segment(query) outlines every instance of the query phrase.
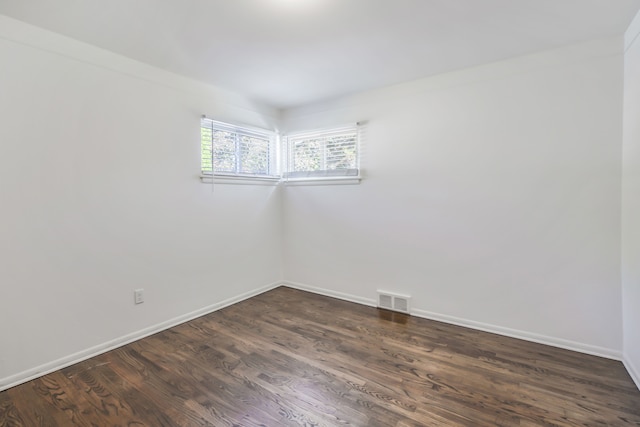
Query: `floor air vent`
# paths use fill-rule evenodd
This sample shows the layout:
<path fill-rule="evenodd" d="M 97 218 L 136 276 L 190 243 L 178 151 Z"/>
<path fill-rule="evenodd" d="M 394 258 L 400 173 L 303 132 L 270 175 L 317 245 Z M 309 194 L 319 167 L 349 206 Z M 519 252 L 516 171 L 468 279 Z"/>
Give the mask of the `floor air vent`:
<path fill-rule="evenodd" d="M 405 313 L 409 314 L 410 308 L 410 297 L 402 295 L 390 293 L 388 292 L 378 291 L 378 307 L 384 309 Z"/>

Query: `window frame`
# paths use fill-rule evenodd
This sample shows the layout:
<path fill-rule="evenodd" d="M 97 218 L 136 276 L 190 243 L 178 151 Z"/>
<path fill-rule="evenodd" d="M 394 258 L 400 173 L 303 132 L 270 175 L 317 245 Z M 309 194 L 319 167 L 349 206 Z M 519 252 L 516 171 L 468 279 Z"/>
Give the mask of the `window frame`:
<path fill-rule="evenodd" d="M 275 132 L 264 129 L 215 120 L 202 115 L 200 123 L 200 177 L 203 182 L 232 182 L 236 181 L 264 183 L 276 183 L 280 181 L 281 177 L 279 164 L 278 139 Z M 242 146 L 244 137 L 267 141 L 268 151 L 266 156 L 267 166 L 266 173 L 242 172 L 242 155 L 245 151 Z M 234 152 L 233 157 L 234 171 L 215 171 L 215 140 L 214 136 L 216 131 L 228 132 L 234 136 Z M 209 162 L 211 169 L 205 168 L 205 151 L 210 153 L 211 158 Z M 205 142 L 204 129 L 211 130 L 211 141 Z"/>
<path fill-rule="evenodd" d="M 361 158 L 362 130 L 362 122 L 313 130 L 298 131 L 283 135 L 266 129 L 215 120 L 203 115 L 200 122 L 201 126 L 200 141 L 200 180 L 205 183 L 247 184 L 262 185 L 321 185 L 346 184 L 359 184 L 362 179 Z M 315 171 L 298 171 L 295 175 L 288 170 L 292 164 L 291 147 L 293 142 L 302 138 L 313 139 L 319 139 L 334 135 L 346 134 L 355 132 L 355 142 L 353 146 L 355 150 L 354 168 L 330 169 L 325 168 Z M 267 167 L 268 171 L 264 174 L 242 173 L 239 169 L 239 162 L 238 155 L 242 152 L 237 142 L 240 136 L 254 137 L 268 141 Z M 230 132 L 235 135 L 235 143 L 234 172 L 225 171 L 215 172 L 214 167 L 215 162 L 214 155 L 214 131 Z M 205 154 L 206 148 L 203 131 L 210 128 L 211 136 L 211 142 L 207 145 L 210 158 L 211 171 L 205 170 Z M 324 141 L 323 152 L 327 152 L 327 141 Z"/>
<path fill-rule="evenodd" d="M 283 182 L 289 185 L 320 185 L 332 183 L 340 183 L 345 184 L 358 183 L 362 180 L 361 171 L 361 128 L 360 123 L 351 124 L 326 128 L 296 132 L 285 135 L 283 139 L 283 157 L 285 160 L 285 166 L 282 175 Z M 355 153 L 355 163 L 353 168 L 337 169 L 330 169 L 324 168 L 312 171 L 292 171 L 294 151 L 293 148 L 294 144 L 302 140 L 312 140 L 325 139 L 320 149 L 322 156 L 321 163 L 326 164 L 327 160 L 327 143 L 329 137 L 334 136 L 346 135 L 351 133 L 355 133 L 355 141 L 354 145 Z"/>

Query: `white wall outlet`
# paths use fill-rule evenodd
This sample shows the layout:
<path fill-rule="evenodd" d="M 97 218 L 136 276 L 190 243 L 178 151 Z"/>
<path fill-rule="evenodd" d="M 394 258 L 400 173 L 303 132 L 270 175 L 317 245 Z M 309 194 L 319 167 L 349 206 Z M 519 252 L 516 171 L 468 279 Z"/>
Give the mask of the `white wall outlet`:
<path fill-rule="evenodd" d="M 137 289 L 135 290 L 134 291 L 134 300 L 135 304 L 140 304 L 144 302 L 144 289 Z"/>

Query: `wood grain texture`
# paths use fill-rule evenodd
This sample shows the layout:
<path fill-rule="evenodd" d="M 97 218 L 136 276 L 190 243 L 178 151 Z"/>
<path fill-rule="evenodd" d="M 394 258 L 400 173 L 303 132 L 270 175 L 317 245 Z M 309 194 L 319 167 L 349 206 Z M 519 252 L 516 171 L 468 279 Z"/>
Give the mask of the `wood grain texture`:
<path fill-rule="evenodd" d="M 282 287 L 0 393 L 0 426 L 397 426 L 640 426 L 640 392 L 619 362 L 432 321 L 384 311 L 292 289 Z"/>

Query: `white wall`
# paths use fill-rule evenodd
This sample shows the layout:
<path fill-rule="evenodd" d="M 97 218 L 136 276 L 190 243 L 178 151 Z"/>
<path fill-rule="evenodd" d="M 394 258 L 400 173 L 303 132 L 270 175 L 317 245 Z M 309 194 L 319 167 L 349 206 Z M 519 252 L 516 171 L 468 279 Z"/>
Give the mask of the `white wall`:
<path fill-rule="evenodd" d="M 626 44 L 625 65 L 623 167 L 622 202 L 622 277 L 624 328 L 624 358 L 625 364 L 640 388 L 640 39 L 640 12 L 627 32 L 625 39 Z"/>
<path fill-rule="evenodd" d="M 335 101 L 289 111 L 284 117 L 286 130 L 294 130 L 366 120 L 363 167 L 366 177 L 359 186 L 286 187 L 283 197 L 285 217 L 285 278 L 296 286 L 374 304 L 377 288 L 412 295 L 416 314 L 612 357 L 620 357 L 622 348 L 620 269 L 620 199 L 623 69 L 622 40 L 617 38 L 578 45 L 439 76 Z"/>
<path fill-rule="evenodd" d="M 184 79 L 110 53 L 0 16 L 0 349 L 0 388 L 134 337 L 228 300 L 281 281 L 281 199 L 275 186 L 219 185 L 214 191 L 199 182 L 199 115 L 273 128 L 278 112 L 251 104 L 237 96 Z M 146 302 L 139 306 L 133 305 L 133 288 L 145 288 Z"/>

